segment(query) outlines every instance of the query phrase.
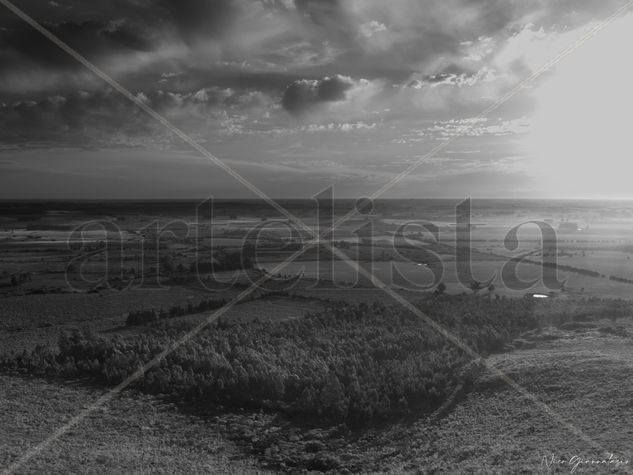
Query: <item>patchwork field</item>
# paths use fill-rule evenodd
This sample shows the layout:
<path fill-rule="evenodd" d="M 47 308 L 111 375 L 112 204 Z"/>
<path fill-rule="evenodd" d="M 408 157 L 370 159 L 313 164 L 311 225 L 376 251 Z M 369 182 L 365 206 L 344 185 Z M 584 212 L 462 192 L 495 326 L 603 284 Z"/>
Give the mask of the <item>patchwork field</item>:
<path fill-rule="evenodd" d="M 469 473 L 570 472 L 569 464 L 545 465 L 543 460 L 604 457 L 605 451 L 627 458 L 631 353 L 633 276 L 633 216 L 625 205 L 616 209 L 585 205 L 569 212 L 536 204 L 508 211 L 489 204 L 472 215 L 470 259 L 466 259 L 450 205 L 413 206 L 396 203 L 377 203 L 373 216 L 356 218 L 331 234 L 324 245 L 310 247 L 283 269 L 273 270 L 302 246 L 309 236 L 258 205 L 228 206 L 200 224 L 185 204 L 86 207 L 13 213 L 0 222 L 0 467 L 5 467 L 136 369 L 177 342 L 181 343 L 122 394 L 91 415 L 23 467 L 25 472 L 169 472 L 260 473 L 268 471 Z M 332 258 L 332 245 L 416 306 L 423 314 L 408 313 L 347 263 Z M 531 219 L 547 222 L 558 231 L 556 242 L 542 242 L 538 229 L 522 229 L 516 249 L 506 241 L 510 228 Z M 107 234 L 89 229 L 83 236 L 69 232 L 95 217 L 114 226 Z M 293 204 L 312 229 L 324 228 L 305 204 Z M 533 396 L 516 392 L 489 367 L 500 369 Z M 224 304 L 242 292 L 249 295 L 215 319 Z M 337 204 L 335 215 L 343 215 L 353 203 Z M 206 320 L 193 339 L 179 339 Z M 516 263 L 510 259 L 529 252 L 529 262 Z M 555 271 L 556 282 L 544 280 L 545 271 Z M 595 473 L 596 467 L 578 466 L 577 472 Z M 422 314 L 450 333 L 441 334 Z M 556 259 L 556 268 L 542 267 Z M 467 346 L 456 346 L 452 335 Z"/>

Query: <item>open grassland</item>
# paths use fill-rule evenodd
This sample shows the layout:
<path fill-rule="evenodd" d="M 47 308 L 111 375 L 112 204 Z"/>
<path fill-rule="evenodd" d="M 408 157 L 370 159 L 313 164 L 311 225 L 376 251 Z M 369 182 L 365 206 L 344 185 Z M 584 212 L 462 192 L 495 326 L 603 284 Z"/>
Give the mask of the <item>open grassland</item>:
<path fill-rule="evenodd" d="M 20 473 L 264 473 L 242 451 L 222 436 L 216 426 L 178 411 L 172 405 L 154 398 L 135 393 L 125 393 L 92 414 L 20 469 Z M 28 450 L 43 441 L 73 416 L 103 395 L 105 391 L 75 384 L 62 385 L 35 378 L 0 376 L 0 469 L 8 467 Z"/>
<path fill-rule="evenodd" d="M 105 410 L 95 412 L 29 465 L 26 472 L 80 472 L 84 473 L 133 471 L 247 473 L 262 467 L 286 472 L 301 466 L 321 471 L 331 469 L 336 471 L 410 473 L 548 473 L 543 457 L 605 459 L 608 451 L 621 459 L 631 459 L 630 442 L 633 432 L 629 423 L 633 416 L 630 398 L 633 333 L 630 309 L 626 304 L 594 301 L 579 302 L 566 313 L 561 305 L 538 309 L 537 328 L 523 332 L 504 346 L 504 352 L 489 355 L 485 363 L 504 372 L 550 409 L 546 411 L 525 394 L 519 394 L 492 372 L 480 366 L 470 384 L 455 389 L 437 409 L 358 428 L 332 421 L 289 418 L 275 411 L 235 410 L 201 401 L 185 401 L 163 396 L 159 399 L 130 390 L 110 403 Z M 57 382 L 14 376 L 0 376 L 1 423 L 0 464 L 7 464 L 30 446 L 44 437 L 103 392 L 73 381 Z M 620 473 L 611 466 L 579 466 L 576 473 Z M 565 463 L 551 468 L 552 473 L 570 473 L 571 465 Z M 248 460 L 253 455 L 258 464 Z"/>
<path fill-rule="evenodd" d="M 74 293 L 38 294 L 7 297 L 0 299 L 0 329 L 8 330 L 21 329 L 27 329 L 64 324 L 80 324 L 102 319 L 109 319 L 115 324 L 125 321 L 125 313 L 136 309 L 168 307 L 175 302 L 196 302 L 209 296 L 208 291 L 173 286 L 165 289 L 153 290 L 133 289 L 125 292 L 111 291 L 104 291 L 100 293 Z"/>
<path fill-rule="evenodd" d="M 49 295 L 35 296 L 44 298 L 48 304 L 52 302 L 62 302 L 62 308 L 67 308 L 78 316 L 96 315 L 92 318 L 63 318 L 63 314 L 58 320 L 52 319 L 49 313 L 36 313 L 30 314 L 24 309 L 17 320 L 8 320 L 20 323 L 6 328 L 0 327 L 0 354 L 15 351 L 31 350 L 38 345 L 55 347 L 61 334 L 77 329 L 88 332 L 100 333 L 109 338 L 142 334 L 148 331 L 146 327 L 125 327 L 129 312 L 108 316 L 110 308 L 96 294 L 70 294 L 79 297 L 75 302 L 83 302 L 84 306 L 72 306 L 73 300 L 50 299 L 59 295 Z M 243 302 L 229 309 L 223 316 L 225 320 L 237 323 L 245 323 L 257 321 L 262 323 L 298 319 L 309 313 L 319 312 L 327 302 L 314 298 L 293 298 L 267 297 Z M 142 310 L 160 312 L 162 308 L 168 310 L 175 305 L 185 311 L 185 315 L 163 322 L 166 324 L 198 323 L 208 318 L 214 311 L 199 313 L 195 311 L 186 312 L 188 306 L 196 306 L 199 302 L 206 301 L 210 295 L 206 293 L 196 293 L 194 298 L 189 290 L 183 293 L 175 292 L 158 293 L 154 292 L 146 296 L 147 301 L 145 306 L 138 306 L 138 300 L 129 300 L 131 296 L 126 294 L 117 294 L 125 298 L 119 301 L 122 311 L 126 308 L 136 311 Z M 89 312 L 91 306 L 86 302 L 100 305 L 104 315 L 79 312 Z M 163 295 L 165 305 L 159 305 L 162 299 L 151 299 L 151 295 Z M 129 306 L 132 301 L 136 303 L 134 307 Z M 220 295 L 231 296 L 229 292 Z M 41 307 L 37 307 L 41 312 L 45 312 Z"/>
<path fill-rule="evenodd" d="M 626 473 L 631 470 L 633 459 L 630 443 L 633 433 L 630 422 L 633 418 L 633 405 L 631 401 L 631 368 L 633 364 L 632 322 L 627 321 L 617 335 L 612 334 L 613 324 L 605 321 L 588 327 L 571 330 L 547 331 L 526 336 L 522 342 L 530 341 L 530 347 L 490 356 L 488 363 L 508 375 L 546 407 L 539 407 L 532 398 L 518 393 L 490 372 L 484 373 L 465 397 L 451 412 L 431 426 L 421 422 L 391 433 L 392 440 L 405 440 L 394 447 L 394 456 L 380 463 L 380 469 L 395 472 L 434 471 L 440 473 L 570 473 L 579 460 L 606 460 L 613 453 L 612 459 L 629 460 L 628 466 L 611 463 L 579 463 L 574 473 Z M 553 458 L 565 462 L 548 466 L 545 461 Z"/>
<path fill-rule="evenodd" d="M 307 315 L 321 312 L 328 303 L 314 298 L 292 298 L 272 296 L 245 302 L 231 308 L 222 315 L 221 320 L 232 324 L 261 323 L 274 323 L 299 319 Z M 184 323 L 198 323 L 208 319 L 213 312 L 196 313 L 160 322 L 161 326 L 180 325 Z"/>
<path fill-rule="evenodd" d="M 473 278 L 485 282 L 515 255 L 504 246 L 503 235 L 517 222 L 547 217 L 553 224 L 576 219 L 584 229 L 559 236 L 559 264 L 569 266 L 558 275 L 566 289 L 535 288 L 511 291 L 505 287 L 542 276 L 538 253 L 505 282 L 496 277 L 494 290 L 476 296 L 457 279 L 454 218 L 446 209 L 403 210 L 394 205 L 393 221 L 388 209 L 375 219 L 376 233 L 354 238 L 353 229 L 367 223 L 359 220 L 336 232 L 335 244 L 378 276 L 501 370 L 600 445 L 598 449 L 572 433 L 528 397 L 517 393 L 478 360 L 457 349 L 418 317 L 393 304 L 392 298 L 364 281 L 354 288 L 336 288 L 331 281 L 348 285 L 358 277 L 344 262 L 334 262 L 330 269 L 317 259 L 330 256 L 315 247 L 254 294 L 254 300 L 239 304 L 160 363 L 104 409 L 93 414 L 25 468 L 25 472 L 89 473 L 156 472 L 248 473 L 260 469 L 412 473 L 533 473 L 545 470 L 542 457 L 603 456 L 602 449 L 630 459 L 631 419 L 632 303 L 603 297 L 631 298 L 632 283 L 609 280 L 612 275 L 631 279 L 632 220 L 630 214 L 610 218 L 601 212 L 564 215 L 495 210 L 473 217 Z M 241 247 L 251 227 L 266 220 L 244 205 L 201 232 L 206 238 L 215 235 L 214 248 L 189 238 L 165 237 L 147 270 L 152 277 L 160 271 L 165 290 L 120 290 L 142 268 L 138 229 L 144 228 L 154 215 L 137 213 L 115 219 L 124 229 L 124 279 L 114 279 L 111 286 L 86 285 L 74 270 L 69 277 L 89 293 L 68 293 L 64 274 L 70 257 L 87 257 L 84 275 L 98 282 L 107 264 L 97 235 L 90 235 L 85 252 L 66 248 L 63 229 L 49 229 L 59 218 L 26 220 L 24 230 L 0 236 L 0 347 L 0 468 L 6 466 L 69 418 L 212 314 L 195 306 L 205 299 L 228 300 L 251 283 L 240 270 L 240 280 L 228 291 L 202 271 L 203 289 L 192 265 L 199 250 L 208 269 L 212 259 L 226 264 Z M 403 245 L 393 251 L 395 224 L 426 214 L 440 225 L 439 244 L 425 234 L 414 247 Z M 299 238 L 282 223 L 270 221 L 262 240 L 267 266 L 274 266 L 296 249 L 276 249 L 286 239 Z M 440 263 L 431 253 L 441 256 L 446 294 L 441 296 L 405 288 L 408 282 L 427 284 Z M 186 311 L 126 327 L 129 312 L 149 311 L 167 316 L 175 306 Z M 503 298 L 550 290 L 557 296 L 541 301 Z M 538 246 L 539 235 L 533 230 L 523 236 L 519 251 Z M 33 279 L 15 286 L 10 283 L 10 272 L 31 272 Z M 390 271 L 395 262 L 404 280 L 391 279 Z M 224 265 L 221 277 L 230 277 L 236 268 Z M 570 466 L 557 466 L 552 470 L 569 474 Z M 578 472 L 595 473 L 599 468 L 579 467 Z M 82 216 L 64 220 L 79 225 Z M 318 222 L 310 215 L 309 224 L 316 229 Z"/>

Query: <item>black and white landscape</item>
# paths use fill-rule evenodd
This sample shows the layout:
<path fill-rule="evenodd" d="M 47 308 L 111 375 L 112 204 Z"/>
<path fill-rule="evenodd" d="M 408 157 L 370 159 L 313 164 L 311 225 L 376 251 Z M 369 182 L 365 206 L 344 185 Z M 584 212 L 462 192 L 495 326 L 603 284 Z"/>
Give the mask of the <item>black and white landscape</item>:
<path fill-rule="evenodd" d="M 0 470 L 4 473 L 622 473 L 631 472 L 633 325 L 633 202 L 629 170 L 633 70 L 627 50 L 633 39 L 633 1 L 511 0 L 120 0 L 108 2 L 0 0 Z"/>

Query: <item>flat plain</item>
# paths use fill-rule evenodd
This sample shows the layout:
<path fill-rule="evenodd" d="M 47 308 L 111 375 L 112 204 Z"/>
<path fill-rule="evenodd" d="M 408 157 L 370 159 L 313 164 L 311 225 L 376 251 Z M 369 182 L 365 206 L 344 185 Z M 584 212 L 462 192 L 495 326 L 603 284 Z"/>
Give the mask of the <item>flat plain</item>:
<path fill-rule="evenodd" d="M 606 452 L 627 459 L 631 432 L 630 376 L 633 305 L 629 301 L 633 287 L 633 216 L 627 203 L 586 203 L 573 207 L 529 202 L 506 208 L 499 202 L 476 203 L 470 234 L 469 274 L 464 278 L 463 236 L 456 228 L 451 203 L 377 202 L 372 217 L 358 217 L 335 231 L 329 242 L 472 349 L 472 355 L 443 339 L 434 326 L 412 314 L 322 246 L 307 248 L 298 260 L 274 271 L 308 239 L 262 204 L 228 202 L 197 223 L 190 203 L 32 204 L 4 204 L 0 230 L 0 466 L 7 467 L 161 349 L 203 323 L 192 342 L 146 377 L 95 411 L 20 468 L 25 472 L 171 472 L 257 473 L 276 471 L 495 473 L 551 471 L 568 474 L 569 457 L 604 458 Z M 523 225 L 516 250 L 508 245 L 508 232 L 517 225 L 539 220 L 558 230 L 556 242 L 545 242 L 532 224 Z M 314 218 L 309 202 L 290 204 L 316 230 L 325 225 Z M 225 313 L 221 307 L 258 280 L 261 284 Z M 577 472 L 613 471 L 613 466 L 580 464 Z M 542 276 L 555 257 L 555 288 Z M 517 391 L 495 373 L 497 368 L 528 392 Z M 343 215 L 354 203 L 336 203 L 334 215 Z M 174 232 L 148 232 L 156 222 Z M 134 363 L 117 361 L 119 353 L 134 355 Z M 521 258 L 512 274 L 503 271 Z"/>

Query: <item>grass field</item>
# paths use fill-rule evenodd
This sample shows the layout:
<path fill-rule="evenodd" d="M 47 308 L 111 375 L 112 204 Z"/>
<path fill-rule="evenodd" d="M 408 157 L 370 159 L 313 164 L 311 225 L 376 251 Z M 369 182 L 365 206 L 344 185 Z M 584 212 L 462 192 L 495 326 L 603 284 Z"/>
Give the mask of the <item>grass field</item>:
<path fill-rule="evenodd" d="M 282 453 L 311 454 L 304 447 L 321 447 L 353 472 L 413 473 L 418 471 L 441 473 L 570 473 L 569 458 L 576 456 L 585 459 L 605 459 L 607 451 L 622 459 L 630 458 L 630 442 L 633 432 L 628 423 L 633 416 L 633 407 L 630 402 L 630 368 L 633 361 L 632 343 L 633 326 L 628 318 L 616 321 L 598 319 L 588 326 L 570 330 L 551 328 L 523 335 L 511 351 L 489 356 L 488 364 L 503 371 L 547 406 L 549 414 L 527 397 L 520 395 L 490 372 L 484 372 L 470 390 L 461 395 L 445 411 L 405 423 L 369 428 L 361 432 L 347 431 L 333 426 L 313 429 L 309 435 L 272 414 L 252 415 L 247 413 L 219 414 L 211 412 L 201 417 L 199 410 L 178 408 L 162 400 L 128 391 L 87 418 L 25 467 L 25 472 L 136 472 L 148 470 L 175 473 L 263 473 L 277 458 Z M 38 443 L 82 408 L 101 395 L 103 391 L 76 384 L 62 384 L 34 378 L 0 376 L 0 466 L 5 466 L 34 444 Z M 260 449 L 260 442 L 280 431 L 291 434 L 271 450 Z M 580 465 L 575 473 L 620 473 L 611 467 Z M 548 469 L 543 460 L 552 456 L 565 460 L 565 464 Z M 559 415 L 565 423 L 556 420 L 551 414 Z"/>
<path fill-rule="evenodd" d="M 551 336 L 552 340 L 542 339 L 534 342 L 534 347 L 491 356 L 489 363 L 507 374 L 544 404 L 549 413 L 535 405 L 532 400 L 519 394 L 489 373 L 482 376 L 474 388 L 446 417 L 430 428 L 424 424 L 414 424 L 414 428 L 402 429 L 407 441 L 393 451 L 397 453 L 381 467 L 406 472 L 421 470 L 457 473 L 570 473 L 573 466 L 568 460 L 575 456 L 584 459 L 606 459 L 610 453 L 623 460 L 631 460 L 630 441 L 633 431 L 628 422 L 633 416 L 633 407 L 630 402 L 630 368 L 633 361 L 633 354 L 630 337 L 609 336 L 595 331 L 564 331 Z M 575 473 L 623 473 L 626 467 L 580 464 Z M 543 457 L 564 459 L 565 463 L 551 468 L 544 464 Z"/>
<path fill-rule="evenodd" d="M 168 289 L 154 290 L 132 290 L 121 292 L 107 290 L 100 293 L 62 293 L 4 297 L 0 309 L 0 327 L 8 330 L 21 329 L 29 329 L 62 324 L 83 324 L 94 320 L 111 319 L 115 324 L 125 320 L 125 313 L 137 309 L 167 307 L 175 302 L 197 301 L 210 295 L 207 291 L 174 286 Z"/>
<path fill-rule="evenodd" d="M 358 276 L 345 262 L 323 263 L 314 248 L 280 273 L 304 275 L 298 279 L 274 278 L 250 300 L 228 309 L 221 322 L 170 367 L 165 362 L 156 380 L 169 390 L 155 397 L 130 389 L 87 418 L 25 467 L 23 472 L 82 473 L 260 473 L 309 469 L 339 473 L 544 473 L 543 456 L 599 458 L 606 451 L 630 458 L 632 407 L 630 400 L 633 322 L 628 302 L 593 298 L 633 298 L 633 285 L 609 280 L 609 275 L 633 279 L 633 215 L 626 210 L 576 209 L 564 215 L 560 208 L 489 210 L 474 213 L 472 278 L 483 282 L 496 275 L 494 291 L 472 298 L 468 283 L 458 279 L 452 210 L 388 206 L 373 218 L 377 227 L 375 236 L 354 237 L 354 230 L 369 222 L 363 217 L 337 230 L 332 239 L 348 254 L 416 306 L 433 299 L 462 302 L 439 323 L 461 322 L 453 331 L 472 330 L 488 364 L 500 369 L 601 447 L 592 446 L 529 398 L 515 391 L 491 371 L 474 372 L 472 384 L 462 384 L 462 357 L 439 376 L 427 373 L 425 365 L 438 368 L 451 352 L 432 328 L 419 331 L 419 321 L 386 313 L 367 322 L 373 303 L 396 304 L 391 297 L 362 279 L 351 289 Z M 62 222 L 73 226 L 99 213 L 89 207 L 89 215 L 1 218 L 0 243 L 0 356 L 41 346 L 55 351 L 60 334 L 78 328 L 97 339 L 85 347 L 101 351 L 100 343 L 145 356 L 171 344 L 177 336 L 208 318 L 212 311 L 184 315 L 137 326 L 124 326 L 129 311 L 187 306 L 208 299 L 230 299 L 252 282 L 244 271 L 222 270 L 215 281 L 203 273 L 202 284 L 190 269 L 198 250 L 209 262 L 215 253 L 238 250 L 252 225 L 264 225 L 262 261 L 257 264 L 270 270 L 293 251 L 277 249 L 281 242 L 299 237 L 271 214 L 257 214 L 249 205 L 223 212 L 213 225 L 198 228 L 207 241 L 196 243 L 192 236 L 167 237 L 143 260 L 140 241 L 154 236 L 142 228 L 155 218 L 162 224 L 184 217 L 194 231 L 193 216 L 184 213 L 97 211 L 113 217 L 123 232 L 123 267 L 160 273 L 165 290 L 127 289 L 120 280 L 85 293 L 71 293 L 64 276 L 70 256 L 86 257 L 84 276 L 97 280 L 107 268 L 99 231 L 86 234 L 86 250 L 66 248 L 68 229 L 56 227 Z M 69 368 L 107 367 L 112 361 L 107 353 L 99 362 L 69 358 L 44 380 L 13 372 L 0 374 L 0 470 L 106 392 L 93 380 L 64 376 Z M 501 278 L 501 268 L 518 251 L 505 249 L 503 238 L 512 226 L 531 219 L 548 219 L 553 227 L 572 219 L 583 229 L 559 235 L 559 264 L 599 273 L 594 276 L 568 270 L 558 272 L 565 289 L 547 289 L 541 281 L 531 288 L 518 288 L 516 284 L 543 276 L 539 264 L 520 264 L 515 276 Z M 536 319 L 510 325 L 502 314 L 498 323 L 473 324 L 476 308 L 531 305 L 526 293 L 556 291 L 536 309 Z M 427 218 L 440 226 L 438 244 L 427 233 L 417 248 L 392 249 L 394 225 Z M 326 419 L 322 407 L 332 410 L 331 393 L 339 406 L 349 407 L 354 397 L 382 417 L 361 428 L 346 420 Z M 450 396 L 407 414 L 398 395 L 414 387 L 420 373 L 430 381 L 415 394 Z M 280 381 L 303 396 L 243 398 L 240 388 L 263 393 Z M 306 326 L 306 315 L 344 310 L 353 316 L 348 327 L 324 318 Z M 535 229 L 522 231 L 519 251 L 539 246 Z M 440 270 L 448 297 L 433 297 L 432 272 Z M 195 399 L 203 386 L 222 392 L 222 398 Z M 32 272 L 32 280 L 12 286 L 10 274 Z M 241 276 L 235 288 L 223 290 L 219 277 Z M 195 377 L 202 384 L 188 392 L 178 392 Z M 315 230 L 318 223 L 311 213 L 298 210 Z M 511 338 L 523 323 L 538 327 Z M 427 261 L 430 250 L 442 256 L 441 264 Z M 379 244 L 374 263 L 368 241 Z M 570 466 L 553 467 L 553 473 L 570 473 Z M 578 467 L 578 473 L 595 473 L 597 467 Z M 354 378 L 363 384 L 362 398 L 355 389 Z M 211 233 L 216 237 L 214 250 L 208 247 Z M 426 355 L 427 345 L 436 345 L 436 351 Z M 330 376 L 335 372 L 345 394 Z M 77 270 L 69 276 L 81 284 Z M 254 268 L 250 277 L 262 275 Z"/>
<path fill-rule="evenodd" d="M 215 425 L 177 411 L 175 407 L 161 400 L 127 392 L 92 414 L 20 469 L 20 473 L 133 473 L 159 472 L 166 473 L 263 473 L 262 469 L 239 448 L 222 436 Z M 42 442 L 73 416 L 103 395 L 105 391 L 74 384 L 61 384 L 33 378 L 0 376 L 0 468 L 8 467 L 30 448 Z"/>

